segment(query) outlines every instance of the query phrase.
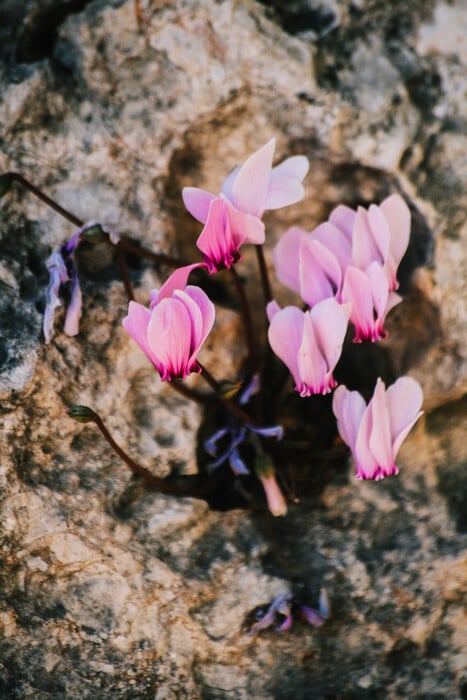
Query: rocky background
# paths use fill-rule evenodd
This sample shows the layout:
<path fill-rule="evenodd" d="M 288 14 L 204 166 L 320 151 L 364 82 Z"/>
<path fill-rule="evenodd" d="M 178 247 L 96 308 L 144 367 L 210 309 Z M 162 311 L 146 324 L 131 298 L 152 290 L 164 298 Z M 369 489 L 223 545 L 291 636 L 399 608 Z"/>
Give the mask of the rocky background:
<path fill-rule="evenodd" d="M 83 330 L 75 339 L 63 335 L 61 314 L 53 342 L 45 347 L 41 332 L 49 252 L 73 234 L 73 227 L 17 185 L 0 202 L 0 495 L 1 501 L 0 698 L 83 699 L 384 700 L 409 697 L 430 700 L 467 699 L 466 544 L 467 518 L 467 193 L 467 9 L 464 0 L 262 0 L 0 0 L 0 172 L 19 171 L 83 220 L 98 219 L 151 248 L 196 259 L 194 243 L 200 228 L 184 211 L 179 191 L 188 183 L 216 192 L 229 169 L 275 135 L 278 159 L 302 152 L 311 160 L 304 202 L 266 217 L 270 243 L 293 222 L 311 230 L 337 203 L 366 204 L 399 190 L 413 207 L 413 238 L 401 272 L 405 302 L 393 311 L 381 354 L 394 376 L 406 372 L 423 383 L 426 413 L 401 450 L 401 476 L 378 483 L 355 482 L 350 464 L 276 520 L 263 511 L 210 509 L 205 501 L 164 496 L 139 487 L 92 427 L 75 424 L 65 413 L 70 403 L 86 403 L 100 412 L 122 445 L 156 474 L 195 473 L 197 433 L 202 411 L 163 385 L 120 326 L 127 302 L 111 249 L 83 247 L 78 257 L 84 294 Z M 323 585 L 331 598 L 332 618 L 319 630 L 297 622 L 288 633 L 247 633 L 256 608 L 289 591 L 313 607 Z M 237 316 L 228 302 L 202 358 L 215 375 L 227 375 L 235 359 L 223 348 L 238 341 Z M 131 259 L 132 280 L 142 303 L 169 271 Z"/>

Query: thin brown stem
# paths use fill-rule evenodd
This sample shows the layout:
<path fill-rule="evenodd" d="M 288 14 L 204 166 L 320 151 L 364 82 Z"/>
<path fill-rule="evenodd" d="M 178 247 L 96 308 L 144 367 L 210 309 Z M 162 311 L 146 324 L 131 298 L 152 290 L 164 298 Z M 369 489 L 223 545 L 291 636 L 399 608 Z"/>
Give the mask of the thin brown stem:
<path fill-rule="evenodd" d="M 64 218 L 76 226 L 80 228 L 83 226 L 84 222 L 80 219 L 61 206 L 55 201 L 49 197 L 20 174 L 13 172 L 5 173 L 5 177 L 9 177 L 14 182 L 18 183 L 59 214 Z"/>
<path fill-rule="evenodd" d="M 116 246 L 116 255 L 120 273 L 124 286 L 128 301 L 134 300 L 134 293 L 132 285 L 129 277 L 128 268 L 124 256 L 123 252 L 120 246 L 120 240 Z"/>
<path fill-rule="evenodd" d="M 170 483 L 166 480 L 156 476 L 133 460 L 116 442 L 108 430 L 100 416 L 96 412 L 90 411 L 90 420 L 94 422 L 106 441 L 114 451 L 126 464 L 135 476 L 141 477 L 149 486 L 161 492 L 169 495 L 186 496 L 190 496 L 206 494 L 214 488 L 215 482 L 210 483 L 206 482 L 202 483 L 199 478 L 194 479 L 196 483 L 190 478 L 191 484 L 182 486 Z"/>
<path fill-rule="evenodd" d="M 186 398 L 192 400 L 201 405 L 205 405 L 211 402 L 213 397 L 210 395 L 204 394 L 188 387 L 184 383 L 174 380 L 168 383 L 173 389 Z"/>
<path fill-rule="evenodd" d="M 266 306 L 272 299 L 272 291 L 263 250 L 263 247 L 260 245 L 256 245 L 255 248 L 258 262 L 263 293 Z"/>
<path fill-rule="evenodd" d="M 235 268 L 231 266 L 230 271 L 233 278 L 237 291 L 239 299 L 245 331 L 248 351 L 248 357 L 247 364 L 250 370 L 253 371 L 257 362 L 257 355 L 254 341 L 252 317 L 250 305 L 240 278 Z"/>
<path fill-rule="evenodd" d="M 120 239 L 119 246 L 127 252 L 152 261 L 157 264 L 161 264 L 176 268 L 190 264 L 184 260 L 163 254 L 159 253 L 154 253 L 144 248 L 135 245 L 126 239 Z"/>

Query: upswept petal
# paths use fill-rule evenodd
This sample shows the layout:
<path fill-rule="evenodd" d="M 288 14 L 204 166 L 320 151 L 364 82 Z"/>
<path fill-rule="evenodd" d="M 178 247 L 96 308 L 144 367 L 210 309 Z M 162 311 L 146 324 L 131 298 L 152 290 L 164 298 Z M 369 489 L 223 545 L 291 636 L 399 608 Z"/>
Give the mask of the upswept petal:
<path fill-rule="evenodd" d="M 361 479 L 380 479 L 380 470 L 379 465 L 370 448 L 370 439 L 373 427 L 373 415 L 367 406 L 363 414 L 356 441 L 354 457 L 356 469 L 356 478 Z"/>
<path fill-rule="evenodd" d="M 366 409 L 366 404 L 360 393 L 356 391 L 349 391 L 345 386 L 341 385 L 336 388 L 333 396 L 332 407 L 333 412 L 337 420 L 338 431 L 344 442 L 348 445 L 353 453 L 355 450 L 360 424 Z"/>
<path fill-rule="evenodd" d="M 316 240 L 323 244 L 336 258 L 341 268 L 342 274 L 346 267 L 351 261 L 352 249 L 350 237 L 334 223 L 327 221 L 317 226 L 310 234 L 313 240 Z"/>
<path fill-rule="evenodd" d="M 267 194 L 264 205 L 264 210 L 272 210 L 293 204 L 302 200 L 305 193 L 304 188 L 300 181 L 289 177 L 272 174 Z"/>
<path fill-rule="evenodd" d="M 147 332 L 148 327 L 151 316 L 151 312 L 144 306 L 134 301 L 130 301 L 128 309 L 128 314 L 122 321 L 122 325 L 126 331 L 140 347 L 152 363 L 156 365 L 157 360 L 151 349 L 148 341 Z"/>
<path fill-rule="evenodd" d="M 232 184 L 232 193 L 231 200 L 234 206 L 241 211 L 261 218 L 264 211 L 267 194 L 268 192 L 276 140 L 273 138 L 267 144 L 250 156 L 247 159 L 240 167 Z"/>
<path fill-rule="evenodd" d="M 274 209 L 292 204 L 301 200 L 304 196 L 304 188 L 301 184 L 309 169 L 309 161 L 304 155 L 289 157 L 272 169 L 267 197 L 266 198 L 265 209 Z"/>
<path fill-rule="evenodd" d="M 383 318 L 387 308 L 389 297 L 388 281 L 383 267 L 380 263 L 375 261 L 369 265 L 365 272 L 370 282 L 373 304 L 376 315 L 378 319 Z"/>
<path fill-rule="evenodd" d="M 183 290 L 187 284 L 189 276 L 194 269 L 206 267 L 206 263 L 200 262 L 178 268 L 173 272 L 162 286 L 160 290 L 151 290 L 150 294 L 151 302 L 150 307 L 151 309 L 164 298 L 170 298 L 175 290 Z"/>
<path fill-rule="evenodd" d="M 304 318 L 304 313 L 296 307 L 289 306 L 274 314 L 268 329 L 268 337 L 270 345 L 273 351 L 284 363 L 290 371 L 295 381 L 297 387 L 301 386 L 301 381 L 298 363 L 298 353 L 303 338 Z"/>
<path fill-rule="evenodd" d="M 271 322 L 272 318 L 281 310 L 281 308 L 277 302 L 276 300 L 272 300 L 267 304 L 266 309 L 266 314 L 269 322 Z"/>
<path fill-rule="evenodd" d="M 189 297 L 199 310 L 201 318 L 201 325 L 196 327 L 193 331 L 193 343 L 194 353 L 198 352 L 200 348 L 204 343 L 213 326 L 215 318 L 215 306 L 204 291 L 200 287 L 190 285 L 185 288 L 185 297 Z M 180 292 L 176 292 L 177 298 L 182 298 Z"/>
<path fill-rule="evenodd" d="M 417 381 L 410 377 L 401 377 L 391 386 L 387 389 L 387 400 L 390 422 L 390 427 L 393 455 L 395 458 L 404 439 L 415 423 L 422 414 L 421 408 L 423 400 L 423 393 L 420 385 Z"/>
<path fill-rule="evenodd" d="M 345 205 L 339 205 L 333 209 L 328 218 L 328 221 L 334 225 L 342 231 L 350 244 L 352 237 L 353 228 L 356 216 L 356 211 Z"/>
<path fill-rule="evenodd" d="M 361 342 L 365 339 L 371 339 L 374 332 L 373 309 L 373 304 L 371 284 L 367 275 L 359 269 L 353 266 L 349 266 L 346 270 L 342 290 L 342 301 L 351 303 L 351 307 L 350 320 L 354 326 L 355 330 L 354 342 Z"/>
<path fill-rule="evenodd" d="M 200 222 L 204 224 L 208 218 L 209 208 L 212 201 L 216 196 L 203 189 L 194 187 L 185 187 L 182 191 L 182 197 L 186 208 L 192 216 Z"/>
<path fill-rule="evenodd" d="M 224 181 L 221 187 L 221 194 L 231 201 L 232 201 L 232 187 L 239 170 L 240 170 L 240 166 L 235 166 Z"/>
<path fill-rule="evenodd" d="M 326 361 L 328 374 L 331 374 L 340 358 L 348 324 L 350 309 L 349 307 L 340 305 L 333 297 L 319 302 L 310 312 L 310 317 L 312 320 L 315 331 L 315 335 L 321 352 Z"/>
<path fill-rule="evenodd" d="M 330 388 L 326 381 L 326 376 L 328 372 L 328 367 L 320 347 L 316 334 L 316 330 L 309 311 L 304 313 L 304 321 L 303 336 L 298 355 L 298 365 L 300 377 L 300 384 L 295 387 L 302 397 L 309 396 L 313 394 L 325 394 L 329 392 Z"/>
<path fill-rule="evenodd" d="M 299 255 L 301 241 L 303 237 L 307 235 L 306 231 L 294 225 L 284 233 L 279 240 L 273 251 L 273 260 L 278 280 L 283 284 L 299 294 L 300 290 Z"/>
<path fill-rule="evenodd" d="M 390 231 L 389 255 L 386 264 L 386 272 L 387 272 L 391 290 L 398 289 L 398 284 L 396 275 L 399 264 L 408 247 L 410 235 L 411 218 L 410 211 L 407 205 L 400 195 L 394 194 L 385 199 L 381 204 L 380 208 L 388 223 Z"/>
<path fill-rule="evenodd" d="M 161 380 L 169 380 L 175 377 L 184 378 L 189 373 L 188 366 L 190 357 L 191 335 L 191 317 L 184 303 L 180 299 L 173 298 L 171 299 L 164 299 L 152 310 L 147 332 L 148 342 L 156 360 L 155 365 L 161 375 Z"/>
<path fill-rule="evenodd" d="M 385 386 L 381 378 L 378 378 L 373 396 L 368 406 L 368 410 L 372 415 L 372 428 L 369 443 L 369 447 L 381 470 L 384 476 L 397 472 L 394 467 L 394 457 L 392 449 L 389 412 L 387 402 Z"/>
<path fill-rule="evenodd" d="M 301 239 L 299 258 L 300 292 L 302 299 L 311 307 L 325 299 L 335 296 L 341 288 L 342 274 L 341 267 L 332 252 L 319 241 L 308 235 Z"/>
<path fill-rule="evenodd" d="M 358 208 L 354 224 L 352 236 L 352 259 L 354 264 L 361 269 L 366 269 L 374 260 L 384 264 L 388 257 L 390 233 L 388 222 L 385 217 L 377 205 L 370 205 L 368 212 L 362 207 Z"/>

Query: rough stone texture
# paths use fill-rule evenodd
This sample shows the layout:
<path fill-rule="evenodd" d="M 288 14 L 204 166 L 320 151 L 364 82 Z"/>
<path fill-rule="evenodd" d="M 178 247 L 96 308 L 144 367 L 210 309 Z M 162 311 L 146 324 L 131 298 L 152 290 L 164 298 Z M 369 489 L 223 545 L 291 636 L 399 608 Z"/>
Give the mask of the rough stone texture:
<path fill-rule="evenodd" d="M 0 695 L 6 698 L 200 699 L 454 699 L 467 697 L 465 592 L 467 324 L 467 263 L 466 13 L 465 2 L 345 0 L 289 3 L 225 0 L 26 2 L 0 2 L 1 36 L 0 171 L 15 170 L 28 177 L 80 217 L 104 221 L 154 249 L 195 257 L 193 242 L 199 228 L 182 209 L 180 191 L 188 183 L 216 191 L 227 170 L 274 135 L 278 141 L 278 158 L 303 151 L 312 161 L 305 202 L 266 218 L 271 243 L 292 221 L 312 229 L 337 202 L 365 203 L 400 190 L 414 209 L 413 238 L 401 272 L 406 301 L 391 315 L 390 334 L 381 351 L 395 374 L 408 372 L 424 385 L 426 416 L 402 449 L 400 477 L 379 483 L 357 483 L 339 471 L 320 496 L 304 497 L 283 520 L 241 510 L 214 512 L 201 500 L 171 498 L 135 488 L 124 466 L 109 452 L 92 427 L 73 424 L 64 411 L 73 402 L 89 404 L 101 413 L 121 443 L 157 474 L 196 470 L 195 447 L 200 411 L 162 385 L 119 325 L 127 304 L 114 260 L 106 247 L 79 253 L 85 300 L 82 333 L 75 339 L 58 332 L 51 346 L 42 345 L 41 323 L 47 274 L 44 263 L 52 248 L 71 235 L 73 228 L 17 186 L 2 201 L 0 232 L 0 397 L 1 510 Z M 297 624 L 288 634 L 248 635 L 244 626 L 256 607 L 289 590 L 312 606 L 324 584 L 332 601 L 333 617 L 319 631 Z M 224 310 L 204 358 L 215 374 L 228 373 L 236 359 L 217 349 L 239 334 L 233 311 Z M 166 272 L 132 261 L 131 274 L 142 302 Z M 229 302 L 229 290 L 213 290 Z"/>

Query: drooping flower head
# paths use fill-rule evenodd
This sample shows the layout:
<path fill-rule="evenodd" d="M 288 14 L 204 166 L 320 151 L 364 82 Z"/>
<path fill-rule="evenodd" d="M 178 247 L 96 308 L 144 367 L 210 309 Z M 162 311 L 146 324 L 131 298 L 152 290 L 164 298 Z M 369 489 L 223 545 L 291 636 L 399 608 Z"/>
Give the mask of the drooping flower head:
<path fill-rule="evenodd" d="M 372 398 L 367 406 L 362 396 L 357 391 L 350 391 L 344 386 L 338 386 L 333 397 L 333 411 L 337 419 L 338 430 L 345 443 L 350 447 L 355 463 L 357 479 L 378 479 L 399 473 L 395 462 L 396 456 L 403 441 L 422 413 L 421 408 L 423 397 L 422 390 L 418 382 L 409 377 L 402 377 L 386 390 L 383 381 L 379 378 Z"/>
<path fill-rule="evenodd" d="M 220 195 L 216 196 L 200 188 L 184 187 L 182 195 L 186 207 L 193 217 L 205 225 L 196 244 L 203 254 L 210 272 L 229 267 L 240 258 L 239 249 L 245 243 L 260 245 L 265 241 L 264 225 L 261 218 L 266 209 L 274 209 L 300 201 L 304 195 L 302 181 L 309 168 L 308 160 L 303 156 L 295 156 L 287 159 L 273 169 L 272 164 L 275 147 L 275 139 L 271 139 L 268 143 L 252 155 L 240 166 L 234 169 L 223 183 Z"/>
<path fill-rule="evenodd" d="M 196 286 L 185 286 L 189 274 L 193 268 L 201 266 L 197 264 L 188 266 L 174 272 L 158 293 L 155 289 L 151 295 L 151 305 L 150 309 L 138 303 L 130 301 L 128 314 L 122 321 L 124 328 L 138 344 L 159 372 L 161 379 L 169 381 L 174 378 L 184 378 L 192 372 L 201 371 L 197 362 L 197 355 L 212 328 L 215 317 L 215 307 L 202 289 Z"/>
<path fill-rule="evenodd" d="M 269 342 L 273 351 L 288 367 L 295 381 L 295 388 L 303 398 L 314 394 L 327 394 L 336 386 L 333 371 L 340 357 L 348 323 L 349 307 L 340 305 L 333 297 L 320 302 L 309 311 L 304 312 L 297 307 L 289 306 L 281 310 L 274 301 L 268 305 L 268 313 L 270 320 L 268 334 Z"/>

